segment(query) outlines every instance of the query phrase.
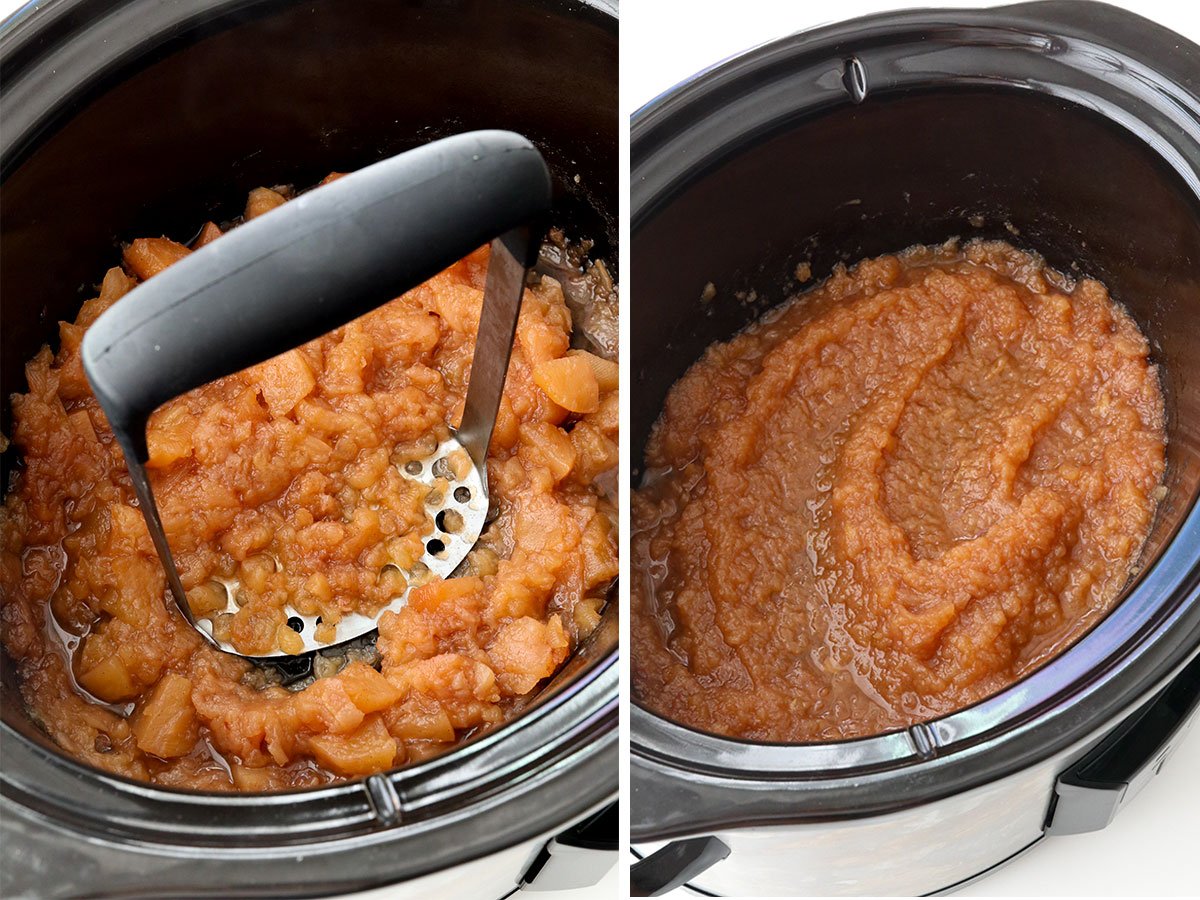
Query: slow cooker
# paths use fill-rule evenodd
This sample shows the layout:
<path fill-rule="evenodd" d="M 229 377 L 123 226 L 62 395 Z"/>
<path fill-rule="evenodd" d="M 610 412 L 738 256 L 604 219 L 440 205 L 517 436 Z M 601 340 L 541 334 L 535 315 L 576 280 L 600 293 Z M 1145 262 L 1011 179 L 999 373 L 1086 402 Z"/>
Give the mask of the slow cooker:
<path fill-rule="evenodd" d="M 633 894 L 647 897 L 684 885 L 706 895 L 918 895 L 951 890 L 1018 855 L 1049 835 L 1101 829 L 1162 765 L 1200 706 L 1200 201 L 1200 47 L 1134 14 L 1095 2 L 1044 2 L 977 11 L 914 10 L 877 15 L 784 38 L 718 65 L 663 95 L 633 116 L 631 139 L 631 361 L 640 390 L 631 397 L 633 483 L 646 440 L 669 388 L 710 343 L 728 337 L 798 289 L 791 273 L 804 261 L 820 279 L 836 264 L 951 238 L 999 238 L 1040 253 L 1059 270 L 1100 278 L 1150 337 L 1169 409 L 1166 492 L 1136 576 L 1113 611 L 1071 648 L 1025 679 L 968 709 L 900 731 L 852 741 L 791 746 L 731 740 L 683 727 L 632 703 L 630 789 Z M 707 283 L 720 287 L 716 297 L 701 301 Z"/>
<path fill-rule="evenodd" d="M 54 0 L 23 6 L 0 30 L 2 227 L 3 396 L 25 389 L 22 364 L 56 334 L 57 320 L 71 319 L 124 240 L 144 234 L 182 234 L 206 218 L 232 219 L 250 187 L 282 181 L 312 185 L 329 172 L 351 170 L 444 135 L 481 128 L 516 130 L 536 143 L 557 182 L 553 222 L 572 237 L 596 242 L 590 254 L 614 265 L 617 248 L 617 4 L 600 0 L 412 0 L 199 0 L 183 4 L 143 0 Z M 12 665 L 4 660 L 0 764 L 0 893 L 4 896 L 312 896 L 352 892 L 400 882 L 388 896 L 501 897 L 517 891 L 592 885 L 613 865 L 616 849 L 617 725 L 616 602 L 596 631 L 518 719 L 423 764 L 328 788 L 266 795 L 221 795 L 163 789 L 103 774 L 64 757 L 23 711 Z M 3 456 L 4 484 L 19 460 L 11 449 Z M 0 431 L 12 433 L 7 399 Z"/>

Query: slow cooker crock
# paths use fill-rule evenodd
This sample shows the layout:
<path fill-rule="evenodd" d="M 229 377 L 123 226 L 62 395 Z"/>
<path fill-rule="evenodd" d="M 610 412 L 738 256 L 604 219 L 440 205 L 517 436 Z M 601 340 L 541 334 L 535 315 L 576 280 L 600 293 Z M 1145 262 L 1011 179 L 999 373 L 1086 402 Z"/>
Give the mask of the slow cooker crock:
<path fill-rule="evenodd" d="M 819 279 L 838 263 L 950 238 L 999 238 L 1042 253 L 1054 267 L 1102 279 L 1149 335 L 1170 408 L 1167 491 L 1137 574 L 1114 611 L 1066 652 L 1020 683 L 968 709 L 901 731 L 855 741 L 790 746 L 730 740 L 680 726 L 634 702 L 631 714 L 631 828 L 633 893 L 647 896 L 686 883 L 698 892 L 719 895 L 922 894 L 952 889 L 1022 852 L 1046 835 L 1100 829 L 1161 765 L 1195 714 L 1200 692 L 1200 420 L 1200 47 L 1136 15 L 1094 2 L 1046 2 L 977 11 L 918 10 L 877 15 L 781 39 L 712 68 L 655 100 L 633 117 L 631 143 L 631 365 L 640 390 L 631 397 L 632 459 L 637 463 L 668 389 L 711 342 L 729 336 L 798 289 L 791 273 L 805 260 Z M 700 298 L 709 282 L 719 293 L 702 307 Z"/>
<path fill-rule="evenodd" d="M 505 128 L 527 135 L 546 157 L 556 180 L 555 222 L 571 237 L 595 240 L 593 255 L 615 265 L 617 198 L 617 4 L 579 0 L 418 0 L 402 4 L 381 0 L 210 0 L 181 4 L 142 0 L 55 0 L 22 7 L 0 30 L 2 222 L 0 312 L 3 322 L 2 394 L 24 390 L 23 364 L 76 310 L 123 240 L 149 233 L 181 236 L 206 218 L 231 218 L 251 187 L 283 181 L 312 185 L 331 170 L 351 170 L 442 135 L 481 128 Z M 4 659 L 0 761 L 2 896 L 317 896 L 404 881 L 396 896 L 501 897 L 518 888 L 576 887 L 599 879 L 615 858 L 617 682 L 615 602 L 601 625 L 527 711 L 510 724 L 423 764 L 326 789 L 273 795 L 231 796 L 167 790 L 106 775 L 63 757 L 23 710 L 11 665 Z M 3 458 L 4 484 L 19 461 L 11 449 Z M 0 429 L 10 434 L 11 413 L 6 399 Z"/>

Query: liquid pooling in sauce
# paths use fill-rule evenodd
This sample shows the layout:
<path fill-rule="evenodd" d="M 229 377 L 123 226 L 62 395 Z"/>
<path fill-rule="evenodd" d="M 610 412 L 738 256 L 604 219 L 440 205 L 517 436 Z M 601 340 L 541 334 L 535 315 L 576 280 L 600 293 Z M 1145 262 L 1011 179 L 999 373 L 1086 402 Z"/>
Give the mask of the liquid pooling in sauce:
<path fill-rule="evenodd" d="M 559 280 L 535 276 L 523 299 L 512 359 L 489 456 L 491 523 L 453 578 L 431 578 L 412 589 L 405 609 L 381 616 L 377 646 L 359 644 L 316 659 L 313 677 L 285 688 L 264 669 L 211 647 L 178 613 L 134 497 L 122 455 L 84 377 L 78 352 L 84 332 L 100 313 L 145 279 L 223 233 L 210 222 L 189 247 L 164 238 L 134 240 L 73 323 L 61 323 L 58 352 L 45 348 L 26 366 L 29 392 L 13 397 L 14 435 L 23 463 L 0 511 L 0 629 L 31 714 L 66 752 L 108 771 L 165 785 L 250 791 L 314 785 L 388 769 L 428 757 L 511 718 L 596 626 L 617 569 L 615 507 L 606 488 L 618 460 L 618 364 L 572 346 L 573 317 Z M 192 608 L 224 601 L 224 583 L 238 584 L 238 611 L 220 622 L 241 652 L 289 649 L 284 604 L 297 602 L 330 619 L 351 611 L 371 611 L 400 590 L 395 569 L 418 554 L 433 526 L 424 499 L 398 472 L 405 462 L 427 450 L 460 416 L 489 260 L 486 247 L 381 308 L 289 353 L 190 392 L 158 409 L 148 426 L 149 472 Z M 247 219 L 286 203 L 291 191 L 260 188 L 249 195 Z M 590 273 L 556 256 L 577 293 Z M 611 280 L 604 274 L 595 290 L 615 310 Z M 604 332 L 611 324 L 597 311 L 587 325 Z"/>
<path fill-rule="evenodd" d="M 915 249 L 839 269 L 823 284 L 774 311 L 731 341 L 713 345 L 671 390 L 646 452 L 647 477 L 632 501 L 632 667 L 636 700 L 665 717 L 716 734 L 768 741 L 805 742 L 873 735 L 953 711 L 995 693 L 1066 648 L 1111 608 L 1134 567 L 1162 492 L 1165 442 L 1163 396 L 1145 337 L 1096 280 L 1069 281 L 1032 256 L 997 242 Z"/>

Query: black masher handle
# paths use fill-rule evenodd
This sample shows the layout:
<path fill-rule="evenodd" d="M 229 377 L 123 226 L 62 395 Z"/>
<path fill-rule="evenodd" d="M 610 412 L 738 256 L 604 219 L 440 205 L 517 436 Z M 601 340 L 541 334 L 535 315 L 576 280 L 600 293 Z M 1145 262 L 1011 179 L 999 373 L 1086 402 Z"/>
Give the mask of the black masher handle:
<path fill-rule="evenodd" d="M 440 140 L 385 160 L 313 190 L 233 230 L 146 281 L 98 318 L 84 336 L 82 362 L 91 386 L 123 446 L 143 462 L 147 459 L 145 427 L 150 414 L 163 403 L 192 389 L 285 352 L 350 321 L 424 281 L 484 243 L 515 228 L 544 221 L 551 204 L 551 177 L 539 152 L 524 137 L 505 131 L 477 131 Z"/>

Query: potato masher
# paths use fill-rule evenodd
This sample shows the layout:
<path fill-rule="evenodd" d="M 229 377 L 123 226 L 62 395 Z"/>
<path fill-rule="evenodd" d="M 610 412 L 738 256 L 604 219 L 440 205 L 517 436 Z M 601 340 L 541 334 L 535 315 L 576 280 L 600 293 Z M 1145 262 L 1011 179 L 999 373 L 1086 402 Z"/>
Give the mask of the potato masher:
<path fill-rule="evenodd" d="M 407 462 L 401 473 L 432 488 L 426 506 L 435 524 L 418 564 L 435 576 L 448 577 L 480 537 L 488 511 L 486 456 L 507 372 L 527 269 L 535 263 L 551 199 L 551 179 L 541 155 L 526 139 L 507 131 L 478 131 L 440 140 L 385 160 L 313 190 L 202 247 L 138 287 L 98 318 L 85 335 L 81 352 L 86 375 L 124 453 L 139 504 L 180 612 L 210 642 L 231 654 L 239 651 L 214 636 L 211 620 L 193 615 L 178 575 L 145 468 L 149 456 L 145 431 L 151 413 L 163 403 L 196 387 L 278 355 L 350 321 L 433 276 L 486 241 L 492 241 L 480 321 L 461 423 L 428 457 Z M 304 641 L 303 653 L 335 646 L 370 633 L 385 610 L 403 607 L 410 588 L 372 617 L 352 612 L 337 622 L 335 639 L 321 644 L 315 637 L 318 619 L 287 606 L 288 623 Z M 237 583 L 229 583 L 227 612 L 235 612 Z M 292 658 L 279 649 L 256 660 Z"/>

